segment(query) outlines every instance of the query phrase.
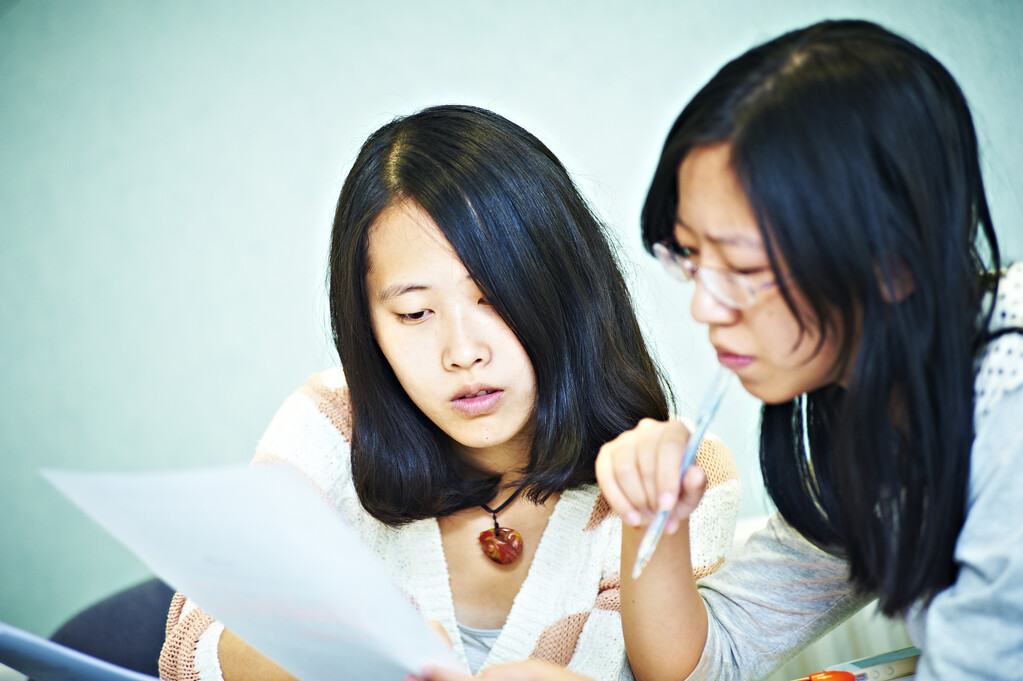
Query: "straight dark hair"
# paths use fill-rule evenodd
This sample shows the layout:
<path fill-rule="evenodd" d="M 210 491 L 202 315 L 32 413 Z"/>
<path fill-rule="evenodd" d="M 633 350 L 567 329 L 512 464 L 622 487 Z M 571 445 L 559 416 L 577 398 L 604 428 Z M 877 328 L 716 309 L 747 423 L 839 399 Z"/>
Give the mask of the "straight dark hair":
<path fill-rule="evenodd" d="M 793 303 L 793 287 L 802 293 L 813 311 L 821 337 L 839 335 L 842 362 L 852 367 L 847 389 L 829 386 L 806 396 L 808 442 L 803 442 L 803 408 L 796 402 L 763 406 L 760 457 L 766 488 L 784 518 L 808 539 L 849 559 L 851 581 L 862 591 L 878 596 L 883 613 L 903 612 L 918 599 L 926 602 L 957 578 L 953 547 L 964 522 L 973 428 L 974 359 L 992 312 L 982 310 L 983 293 L 998 286 L 985 268 L 999 269 L 999 253 L 981 177 L 975 130 L 964 96 L 949 72 L 927 52 L 873 23 L 850 20 L 822 22 L 781 36 L 752 49 L 723 67 L 686 106 L 670 131 L 643 210 L 642 223 L 646 247 L 673 235 L 678 166 L 693 147 L 722 142 L 730 144 L 731 164 L 754 211 L 783 297 L 805 331 L 807 322 Z M 788 279 L 780 276 L 780 262 L 787 264 Z"/>
<path fill-rule="evenodd" d="M 546 500 L 553 493 L 595 481 L 594 461 L 600 446 L 646 417 L 663 419 L 669 416 L 666 393 L 637 323 L 628 289 L 604 232 L 559 160 L 533 134 L 493 112 L 467 106 L 438 106 L 392 121 L 373 133 L 362 147 L 341 189 L 333 225 L 328 281 L 333 336 L 350 392 L 353 411 L 352 471 L 360 502 L 372 516 L 391 525 L 443 515 L 491 501 L 499 479 L 465 479 L 447 438 L 408 398 L 376 343 L 371 326 L 365 285 L 368 240 L 377 217 L 389 205 L 414 200 L 437 224 L 482 292 L 518 339 L 532 363 L 536 379 L 532 448 L 519 484 L 534 503 Z"/>

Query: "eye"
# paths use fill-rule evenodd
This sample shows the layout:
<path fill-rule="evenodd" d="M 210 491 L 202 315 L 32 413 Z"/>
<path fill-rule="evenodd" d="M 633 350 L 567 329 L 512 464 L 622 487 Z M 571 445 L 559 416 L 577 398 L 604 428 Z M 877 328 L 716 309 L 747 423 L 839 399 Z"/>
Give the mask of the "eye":
<path fill-rule="evenodd" d="M 694 261 L 697 255 L 696 249 L 681 244 L 673 239 L 667 242 L 668 247 L 675 256 L 679 258 Z"/>
<path fill-rule="evenodd" d="M 401 322 L 408 323 L 415 323 L 423 321 L 433 314 L 431 310 L 421 310 L 410 313 L 399 313 L 396 315 Z"/>

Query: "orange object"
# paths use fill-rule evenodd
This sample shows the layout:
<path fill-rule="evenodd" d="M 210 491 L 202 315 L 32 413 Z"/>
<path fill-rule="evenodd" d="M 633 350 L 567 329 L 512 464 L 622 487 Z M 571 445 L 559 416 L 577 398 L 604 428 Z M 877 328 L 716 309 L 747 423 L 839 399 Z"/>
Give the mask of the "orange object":
<path fill-rule="evenodd" d="M 823 671 L 816 673 L 810 674 L 807 681 L 855 681 L 855 676 L 853 673 L 846 671 Z"/>

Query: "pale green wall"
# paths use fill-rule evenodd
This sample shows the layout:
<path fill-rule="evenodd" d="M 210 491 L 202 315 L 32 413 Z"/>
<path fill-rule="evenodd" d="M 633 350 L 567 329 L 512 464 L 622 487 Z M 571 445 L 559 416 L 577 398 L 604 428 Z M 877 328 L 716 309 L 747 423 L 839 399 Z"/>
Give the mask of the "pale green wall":
<path fill-rule="evenodd" d="M 619 231 L 641 312 L 686 406 L 701 389 L 713 364 L 702 331 L 691 327 L 677 289 L 640 250 L 636 216 L 663 137 L 682 103 L 726 60 L 760 39 L 827 16 L 861 16 L 881 21 L 927 46 L 957 74 L 977 113 L 996 220 L 1009 256 L 1023 258 L 1019 108 L 1023 101 L 1023 2 L 1011 0 L 817 2 L 746 0 L 648 2 L 456 1 L 302 2 L 0 2 L 0 618 L 44 635 L 85 604 L 147 574 L 144 567 L 42 482 L 38 467 L 142 470 L 246 460 L 278 403 L 309 373 L 334 362 L 324 319 L 323 266 L 333 202 L 361 139 L 388 118 L 431 104 L 460 101 L 492 108 L 533 130 L 563 158 L 600 211 Z M 747 486 L 746 515 L 766 509 L 756 484 L 754 404 L 734 391 L 715 427 L 738 454 Z"/>

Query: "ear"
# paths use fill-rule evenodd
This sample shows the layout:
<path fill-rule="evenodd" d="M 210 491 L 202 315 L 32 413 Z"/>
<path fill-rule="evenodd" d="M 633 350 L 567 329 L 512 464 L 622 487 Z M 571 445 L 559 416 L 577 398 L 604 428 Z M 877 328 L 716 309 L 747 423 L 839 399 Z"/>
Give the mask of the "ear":
<path fill-rule="evenodd" d="M 901 258 L 889 256 L 884 258 L 883 262 L 875 264 L 875 272 L 882 298 L 889 304 L 902 303 L 915 289 L 915 282 L 907 266 Z"/>

